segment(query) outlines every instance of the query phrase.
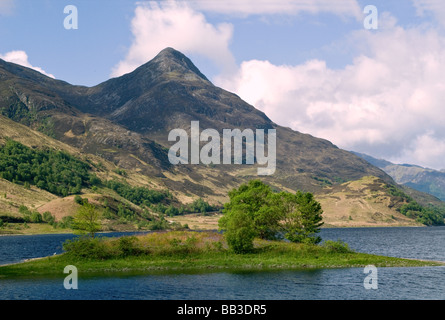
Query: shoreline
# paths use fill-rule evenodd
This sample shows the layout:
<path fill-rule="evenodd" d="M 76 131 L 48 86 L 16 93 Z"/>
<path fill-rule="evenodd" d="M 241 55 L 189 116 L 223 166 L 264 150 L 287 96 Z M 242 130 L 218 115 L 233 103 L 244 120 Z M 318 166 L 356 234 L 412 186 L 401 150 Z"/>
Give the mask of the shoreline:
<path fill-rule="evenodd" d="M 427 226 L 425 225 L 421 226 L 415 225 L 411 226 L 399 225 L 395 226 L 382 225 L 378 226 L 334 226 L 322 227 L 321 229 L 360 229 L 391 228 L 428 228 L 445 227 L 445 226 Z M 7 236 L 24 236 L 47 235 L 59 235 L 70 234 L 74 234 L 73 230 L 72 232 L 66 231 L 68 232 L 57 232 L 51 233 L 53 232 L 35 233 L 11 233 L 6 234 L 0 233 L 0 237 Z M 98 232 L 98 234 L 109 233 L 135 233 L 156 232 L 152 230 L 118 230 L 114 231 L 104 231 Z M 206 231 L 215 232 L 218 230 L 216 229 L 186 229 L 189 231 L 195 231 L 202 232 Z M 158 231 L 172 231 L 167 229 L 165 230 L 155 230 Z"/>
<path fill-rule="evenodd" d="M 60 261 L 53 261 L 56 257 L 51 256 L 45 257 L 35 258 L 20 262 L 0 266 L 0 279 L 29 278 L 40 277 L 58 277 L 62 278 L 67 276 L 63 272 L 65 266 L 70 265 L 74 265 L 78 269 L 79 275 L 84 277 L 101 276 L 117 276 L 125 274 L 146 275 L 157 273 L 175 274 L 195 272 L 200 273 L 216 273 L 232 271 L 239 272 L 302 271 L 313 270 L 346 269 L 354 268 L 361 269 L 369 265 L 373 265 L 377 268 L 433 268 L 437 267 L 441 268 L 445 268 L 445 261 L 437 261 L 375 256 L 380 262 L 368 261 L 361 263 L 331 263 L 321 264 L 315 261 L 304 263 L 280 263 L 272 264 L 267 261 L 260 261 L 256 260 L 238 264 L 221 263 L 221 261 L 211 261 L 199 263 L 199 258 L 194 257 L 195 264 L 182 263 L 177 261 L 160 261 L 157 263 L 147 263 L 152 259 L 142 260 L 137 260 L 129 259 L 126 261 L 120 260 L 100 261 L 66 261 L 62 255 Z M 360 254 L 360 256 L 365 256 L 369 254 Z"/>
<path fill-rule="evenodd" d="M 219 233 L 211 232 L 173 231 L 169 232 L 150 233 L 133 237 L 134 242 L 126 242 L 125 252 L 121 249 L 122 242 L 117 238 L 102 238 L 92 246 L 78 245 L 61 254 L 36 258 L 0 266 L 0 278 L 31 276 L 63 275 L 64 266 L 74 265 L 82 275 L 106 274 L 110 275 L 125 272 L 149 273 L 154 271 L 173 272 L 203 271 L 220 272 L 227 270 L 259 271 L 274 270 L 300 270 L 342 268 L 362 268 L 368 265 L 372 265 L 378 268 L 383 267 L 422 267 L 445 266 L 445 261 L 436 261 L 408 258 L 391 257 L 354 251 L 334 243 L 315 245 L 256 239 L 254 249 L 251 253 L 237 254 L 229 250 L 223 236 Z"/>

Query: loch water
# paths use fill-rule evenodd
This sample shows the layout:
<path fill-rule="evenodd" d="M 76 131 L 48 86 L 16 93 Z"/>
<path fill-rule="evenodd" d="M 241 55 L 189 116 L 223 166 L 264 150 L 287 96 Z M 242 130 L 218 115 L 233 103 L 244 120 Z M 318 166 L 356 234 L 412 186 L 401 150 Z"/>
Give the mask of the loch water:
<path fill-rule="evenodd" d="M 145 275 L 124 274 L 120 275 L 79 278 L 77 290 L 66 290 L 63 285 L 63 278 L 38 278 L 28 277 L 17 279 L 0 279 L 0 300 L 152 300 L 445 300 L 445 267 L 434 267 L 404 268 L 377 268 L 377 289 L 366 289 L 364 283 L 367 275 L 362 268 L 352 268 L 280 271 L 241 272 L 173 273 L 164 273 Z M 320 236 L 325 240 L 340 240 L 346 242 L 354 251 L 397 257 L 441 261 L 445 261 L 445 227 L 428 227 L 420 228 L 399 227 L 395 228 L 356 228 L 322 229 Z M 0 265 L 61 253 L 63 241 L 74 237 L 74 235 L 60 235 L 6 236 L 0 237 Z M 118 236 L 122 234 L 110 233 L 103 236 Z"/>

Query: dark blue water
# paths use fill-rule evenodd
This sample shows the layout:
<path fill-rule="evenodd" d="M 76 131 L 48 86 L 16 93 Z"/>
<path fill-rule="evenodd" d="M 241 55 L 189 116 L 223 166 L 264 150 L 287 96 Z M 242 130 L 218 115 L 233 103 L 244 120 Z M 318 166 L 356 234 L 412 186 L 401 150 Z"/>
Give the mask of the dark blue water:
<path fill-rule="evenodd" d="M 322 240 L 341 240 L 347 243 L 351 249 L 360 252 L 376 254 L 404 258 L 408 258 L 441 261 L 445 261 L 445 227 L 424 227 L 420 228 L 404 227 L 398 228 L 357 228 L 335 229 L 322 229 L 321 234 Z"/>
<path fill-rule="evenodd" d="M 66 240 L 70 240 L 79 236 L 71 234 L 50 234 L 46 235 L 24 235 L 4 236 L 0 236 L 0 265 L 12 263 L 21 262 L 28 259 L 44 257 L 62 253 L 63 251 L 63 244 Z M 112 232 L 110 233 L 99 233 L 98 236 L 103 237 L 117 237 L 122 235 L 137 234 L 136 232 L 130 233 Z"/>
<path fill-rule="evenodd" d="M 229 272 L 186 274 L 127 275 L 80 278 L 78 290 L 65 290 L 61 279 L 28 279 L 0 280 L 0 299 L 13 300 L 17 299 L 98 300 L 102 299 L 159 300 L 311 300 L 413 300 L 424 299 L 445 300 L 445 267 L 424 267 L 420 268 L 378 268 L 378 287 L 375 291 L 365 289 L 364 280 L 367 275 L 362 268 L 329 269 L 297 271 L 251 272 Z M 344 240 L 353 250 L 398 257 L 445 261 L 445 227 L 434 228 L 377 228 L 355 229 L 323 229 L 321 235 L 324 240 Z M 69 236 L 65 235 L 49 236 L 0 237 L 0 264 L 14 260 L 14 250 L 16 259 L 51 255 L 61 249 L 61 243 Z"/>

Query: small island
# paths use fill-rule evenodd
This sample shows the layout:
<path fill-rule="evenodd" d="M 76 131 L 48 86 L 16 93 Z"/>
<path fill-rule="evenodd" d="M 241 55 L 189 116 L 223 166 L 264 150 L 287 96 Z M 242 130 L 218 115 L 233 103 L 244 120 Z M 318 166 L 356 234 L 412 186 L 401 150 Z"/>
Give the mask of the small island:
<path fill-rule="evenodd" d="M 370 265 L 377 267 L 406 267 L 439 266 L 445 264 L 441 262 L 406 259 L 354 252 L 342 241 L 323 240 L 317 235 L 322 224 L 322 213 L 321 206 L 310 193 L 298 193 L 273 192 L 270 187 L 257 180 L 253 180 L 229 192 L 230 201 L 225 205 L 223 217 L 219 221 L 221 232 L 180 230 L 158 231 L 144 234 L 111 238 L 97 236 L 100 226 L 96 212 L 92 206 L 80 210 L 74 221 L 78 229 L 86 233 L 82 236 L 65 242 L 63 254 L 0 267 L 0 278 L 23 276 L 64 276 L 63 271 L 67 265 L 75 265 L 80 275 L 103 275 L 121 273 L 182 272 L 249 271 L 270 270 L 292 270 L 314 268 L 340 268 L 363 267 Z"/>
<path fill-rule="evenodd" d="M 64 276 L 63 271 L 67 265 L 75 265 L 81 275 L 109 275 L 120 273 L 183 272 L 193 272 L 281 270 L 293 270 L 313 268 L 339 268 L 362 267 L 373 265 L 377 267 L 416 267 L 445 265 L 440 262 L 405 259 L 353 252 L 346 244 L 336 241 L 327 241 L 319 245 L 255 239 L 253 251 L 243 254 L 238 254 L 229 249 L 223 235 L 217 232 L 170 231 L 166 232 L 155 232 L 143 235 L 114 238 L 93 238 L 82 237 L 71 241 L 67 241 L 64 245 L 66 252 L 62 254 L 0 267 L 0 278 L 24 276 Z"/>

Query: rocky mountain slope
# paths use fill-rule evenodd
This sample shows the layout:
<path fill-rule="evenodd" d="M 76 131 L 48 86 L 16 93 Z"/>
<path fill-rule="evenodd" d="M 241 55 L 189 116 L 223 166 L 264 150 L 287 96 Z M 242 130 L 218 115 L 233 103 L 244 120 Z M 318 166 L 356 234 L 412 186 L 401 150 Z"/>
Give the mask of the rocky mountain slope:
<path fill-rule="evenodd" d="M 252 175 L 251 166 L 217 166 L 213 168 L 200 168 L 204 166 L 171 166 L 167 157 L 167 152 L 172 143 L 168 141 L 168 132 L 176 127 L 189 131 L 191 121 L 198 121 L 202 129 L 212 128 L 221 133 L 223 129 L 277 129 L 277 171 L 269 180 L 290 188 L 315 190 L 326 183 L 337 183 L 372 175 L 391 182 L 390 176 L 358 157 L 338 148 L 328 141 L 282 127 L 274 123 L 264 114 L 242 100 L 237 96 L 213 85 L 193 64 L 186 56 L 169 47 L 158 54 L 154 59 L 132 72 L 121 77 L 112 79 L 91 88 L 71 85 L 65 82 L 48 78 L 30 69 L 2 61 L 0 63 L 0 109 L 3 115 L 53 136 L 59 140 L 89 153 L 97 154 L 125 169 L 136 168 L 150 175 L 188 175 L 193 171 L 194 180 L 212 180 L 206 173 L 210 170 L 222 179 L 222 185 L 229 184 L 235 177 Z M 201 182 L 195 183 L 188 179 L 187 187 L 192 193 L 199 194 L 211 191 L 207 188 L 200 188 Z"/>
<path fill-rule="evenodd" d="M 430 194 L 444 201 L 445 201 L 445 172 L 409 164 L 395 164 L 385 160 L 380 160 L 364 154 L 356 153 L 356 154 L 369 162 L 385 171 L 388 174 L 398 183 L 419 191 Z"/>
<path fill-rule="evenodd" d="M 166 48 L 153 59 L 129 74 L 109 80 L 93 87 L 77 86 L 47 77 L 31 69 L 0 60 L 0 114 L 1 138 L 15 138 L 29 146 L 52 146 L 89 159 L 95 164 L 102 163 L 106 166 L 97 172 L 101 179 L 108 180 L 121 170 L 129 174 L 126 179 L 131 184 L 169 190 L 180 203 L 190 203 L 199 196 L 212 203 L 222 205 L 227 200 L 227 191 L 251 179 L 260 178 L 278 190 L 301 190 L 326 195 L 326 187 L 331 188 L 367 177 L 374 177 L 385 184 L 396 185 L 395 181 L 384 171 L 356 155 L 338 148 L 330 142 L 280 126 L 274 123 L 263 113 L 245 102 L 236 95 L 214 86 L 185 55 L 171 48 Z M 266 129 L 275 129 L 277 134 L 276 149 L 276 172 L 269 176 L 258 176 L 256 168 L 260 165 L 236 164 L 205 164 L 172 165 L 168 159 L 168 150 L 175 143 L 168 140 L 169 131 L 180 128 L 190 133 L 191 121 L 199 121 L 201 130 L 214 129 L 222 135 L 223 129 Z"/>

